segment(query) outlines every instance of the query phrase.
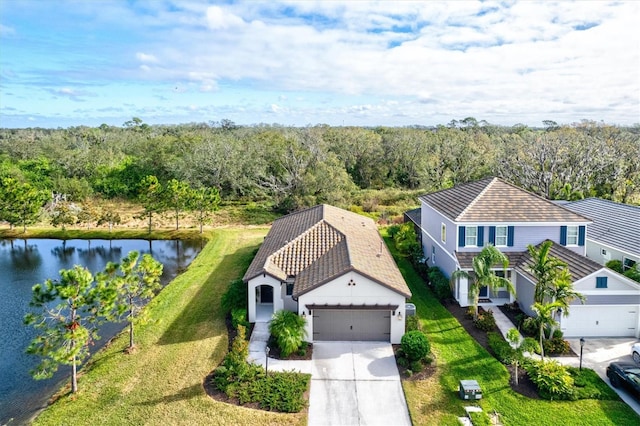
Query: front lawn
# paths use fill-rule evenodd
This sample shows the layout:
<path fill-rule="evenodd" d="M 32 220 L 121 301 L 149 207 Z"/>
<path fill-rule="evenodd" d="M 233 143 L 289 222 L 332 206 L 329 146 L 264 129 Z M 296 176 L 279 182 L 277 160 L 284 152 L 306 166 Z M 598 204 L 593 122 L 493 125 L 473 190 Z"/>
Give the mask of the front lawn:
<path fill-rule="evenodd" d="M 514 392 L 509 385 L 509 374 L 506 368 L 493 357 L 472 338 L 452 315 L 438 302 L 406 259 L 398 257 L 393 242 L 386 238 L 387 244 L 396 258 L 399 267 L 413 294 L 411 302 L 415 304 L 424 330 L 428 337 L 437 360 L 437 374 L 421 381 L 402 381 L 413 424 L 424 425 L 457 425 L 457 417 L 464 415 L 463 406 L 472 404 L 458 399 L 458 382 L 463 379 L 474 379 L 478 381 L 483 391 L 484 398 L 479 403 L 483 410 L 490 413 L 495 410 L 500 413 L 504 425 L 557 425 L 561 424 L 608 425 L 639 424 L 640 419 L 630 407 L 620 400 L 604 401 L 591 399 L 561 402 L 530 399 Z"/>
<path fill-rule="evenodd" d="M 306 423 L 306 413 L 281 414 L 240 407 L 216 401 L 206 394 L 203 385 L 204 378 L 221 362 L 228 350 L 228 340 L 224 315 L 220 306 L 220 299 L 230 281 L 241 276 L 252 259 L 256 247 L 262 242 L 268 229 L 217 229 L 209 233 L 210 241 L 188 269 L 163 290 L 150 306 L 150 323 L 137 329 L 138 351 L 133 355 L 127 355 L 122 352 L 126 345 L 126 334 L 116 338 L 109 347 L 94 356 L 91 365 L 80 377 L 78 394 L 72 395 L 65 394 L 37 418 L 35 425 L 58 425 L 62 424 L 85 425 L 205 425 L 245 425 L 268 424 L 297 425 Z"/>

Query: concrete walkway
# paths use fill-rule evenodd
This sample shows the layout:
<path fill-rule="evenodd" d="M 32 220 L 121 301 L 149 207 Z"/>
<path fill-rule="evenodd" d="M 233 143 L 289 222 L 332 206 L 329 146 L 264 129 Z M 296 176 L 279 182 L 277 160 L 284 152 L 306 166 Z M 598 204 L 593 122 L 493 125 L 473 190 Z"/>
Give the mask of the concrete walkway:
<path fill-rule="evenodd" d="M 389 343 L 377 342 L 315 342 L 313 346 L 312 360 L 293 361 L 268 358 L 268 371 L 296 371 L 312 375 L 309 402 L 308 425 L 392 425 L 403 426 L 411 423 L 392 347 Z M 266 348 L 269 337 L 268 322 L 256 322 L 250 339 L 248 361 L 263 366 L 267 365 Z"/>
<path fill-rule="evenodd" d="M 512 328 L 517 328 L 508 317 L 496 306 L 496 307 L 491 308 L 496 324 L 504 338 L 508 341 L 507 336 L 508 331 Z M 522 333 L 520 335 L 521 341 L 523 338 Z"/>

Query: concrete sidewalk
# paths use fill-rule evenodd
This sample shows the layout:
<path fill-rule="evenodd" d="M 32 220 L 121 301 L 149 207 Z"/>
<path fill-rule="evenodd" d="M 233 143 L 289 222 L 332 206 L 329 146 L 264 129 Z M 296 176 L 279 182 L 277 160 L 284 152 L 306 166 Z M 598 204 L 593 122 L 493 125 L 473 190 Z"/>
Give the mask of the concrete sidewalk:
<path fill-rule="evenodd" d="M 507 335 L 508 331 L 512 328 L 517 328 L 512 322 L 497 306 L 496 306 L 491 308 L 496 324 L 504 338 L 507 339 Z M 521 341 L 523 338 L 522 333 L 520 335 Z"/>
<path fill-rule="evenodd" d="M 267 343 L 270 335 L 268 322 L 256 322 L 251 335 L 249 345 L 249 352 L 248 361 L 265 367 L 267 362 L 266 351 Z M 295 371 L 310 374 L 312 373 L 312 362 L 303 360 L 282 360 L 269 358 L 268 363 L 268 367 L 269 371 Z"/>

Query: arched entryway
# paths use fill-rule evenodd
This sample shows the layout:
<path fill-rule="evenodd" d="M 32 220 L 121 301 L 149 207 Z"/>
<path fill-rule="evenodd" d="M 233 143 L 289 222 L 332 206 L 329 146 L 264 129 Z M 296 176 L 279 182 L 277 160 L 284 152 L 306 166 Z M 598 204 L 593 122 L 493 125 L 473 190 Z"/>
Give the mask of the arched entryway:
<path fill-rule="evenodd" d="M 256 321 L 269 321 L 274 312 L 274 288 L 270 285 L 260 285 L 255 288 L 256 306 Z"/>

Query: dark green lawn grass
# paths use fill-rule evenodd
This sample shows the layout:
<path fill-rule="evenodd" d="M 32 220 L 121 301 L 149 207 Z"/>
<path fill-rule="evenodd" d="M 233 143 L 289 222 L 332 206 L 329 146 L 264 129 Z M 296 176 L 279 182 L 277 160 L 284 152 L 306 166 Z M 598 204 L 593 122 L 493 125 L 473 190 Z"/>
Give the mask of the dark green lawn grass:
<path fill-rule="evenodd" d="M 529 399 L 512 391 L 509 385 L 509 375 L 507 369 L 477 343 L 431 293 L 406 259 L 398 258 L 392 242 L 387 238 L 387 243 L 396 258 L 399 267 L 413 294 L 411 301 L 416 305 L 418 316 L 435 352 L 438 374 L 424 381 L 417 382 L 405 381 L 403 385 L 413 423 L 423 425 L 456 425 L 458 416 L 464 415 L 463 407 L 470 404 L 459 399 L 457 394 L 459 379 L 476 379 L 482 388 L 484 397 L 479 403 L 485 412 L 499 411 L 504 425 L 554 425 L 630 425 L 640 424 L 640 419 L 630 407 L 620 400 L 596 400 L 564 401 L 560 402 Z"/>

